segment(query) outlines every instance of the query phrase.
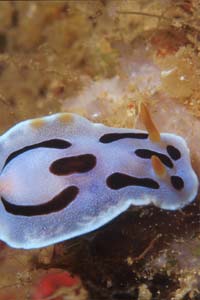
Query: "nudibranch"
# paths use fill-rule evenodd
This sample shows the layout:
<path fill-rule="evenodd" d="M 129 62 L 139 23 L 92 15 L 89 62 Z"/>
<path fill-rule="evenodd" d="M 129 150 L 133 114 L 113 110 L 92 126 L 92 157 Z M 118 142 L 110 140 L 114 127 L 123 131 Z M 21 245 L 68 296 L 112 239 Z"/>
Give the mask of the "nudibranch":
<path fill-rule="evenodd" d="M 152 121 L 146 106 L 142 104 L 141 115 L 148 131 L 119 128 L 113 128 L 97 123 L 93 123 L 77 114 L 63 113 L 56 114 L 42 118 L 24 121 L 17 124 L 0 137 L 0 239 L 12 247 L 29 249 L 42 247 L 72 238 L 99 228 L 126 210 L 131 205 L 142 206 L 152 204 L 163 209 L 172 210 L 181 209 L 195 199 L 198 188 L 198 179 L 191 166 L 189 150 L 183 138 L 174 134 L 164 133 L 160 134 Z"/>

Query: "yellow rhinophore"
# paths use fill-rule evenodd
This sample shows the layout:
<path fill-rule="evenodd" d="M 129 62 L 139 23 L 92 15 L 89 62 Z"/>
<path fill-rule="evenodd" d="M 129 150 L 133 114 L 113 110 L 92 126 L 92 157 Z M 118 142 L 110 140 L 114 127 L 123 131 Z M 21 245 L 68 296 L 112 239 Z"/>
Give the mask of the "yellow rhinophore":
<path fill-rule="evenodd" d="M 143 102 L 141 105 L 141 117 L 144 124 L 149 134 L 149 137 L 151 141 L 157 143 L 161 142 L 160 134 L 154 123 L 155 122 L 153 122 L 147 107 Z"/>
<path fill-rule="evenodd" d="M 159 158 L 160 157 L 155 156 L 157 155 L 152 155 L 151 160 L 152 166 L 154 171 L 157 176 L 161 178 L 165 177 L 167 173 L 166 169 L 164 165 Z"/>

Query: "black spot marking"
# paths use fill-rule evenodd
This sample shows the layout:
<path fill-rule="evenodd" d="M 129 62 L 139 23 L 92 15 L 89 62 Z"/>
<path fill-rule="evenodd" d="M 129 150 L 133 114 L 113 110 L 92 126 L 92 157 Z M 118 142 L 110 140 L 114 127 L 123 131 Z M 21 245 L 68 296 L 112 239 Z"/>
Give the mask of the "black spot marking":
<path fill-rule="evenodd" d="M 106 134 L 100 137 L 99 141 L 102 143 L 109 143 L 122 139 L 126 138 L 141 139 L 146 139 L 148 138 L 148 134 L 144 133 L 109 133 L 111 134 Z"/>
<path fill-rule="evenodd" d="M 130 176 L 126 174 L 120 173 L 116 172 L 118 173 L 114 173 L 107 178 L 106 182 L 109 188 L 117 190 L 125 187 L 134 185 L 135 186 L 140 186 L 152 189 L 157 189 L 159 188 L 159 184 L 155 181 L 149 178 L 139 178 Z"/>
<path fill-rule="evenodd" d="M 173 186 L 176 190 L 180 190 L 184 188 L 184 182 L 181 177 L 177 176 L 171 176 L 171 182 Z"/>
<path fill-rule="evenodd" d="M 20 205 L 12 204 L 3 198 L 1 198 L 1 199 L 6 211 L 14 215 L 18 215 L 25 216 L 29 217 L 34 216 L 44 215 L 52 213 L 57 212 L 67 207 L 76 197 L 79 192 L 79 189 L 75 186 L 70 186 L 65 189 L 51 200 L 43 204 L 37 205 L 29 205 L 31 206 L 25 205 Z"/>
<path fill-rule="evenodd" d="M 170 156 L 173 160 L 177 160 L 181 158 L 181 154 L 179 150 L 173 146 L 172 145 L 168 145 L 167 147 L 167 151 Z"/>
<path fill-rule="evenodd" d="M 46 148 L 61 149 L 65 149 L 71 146 L 71 145 L 72 144 L 67 141 L 59 139 L 53 139 L 45 141 L 39 143 L 28 146 L 27 146 L 16 151 L 11 153 L 6 160 L 6 161 L 3 168 L 13 159 L 19 155 L 27 151 L 38 148 Z"/>
<path fill-rule="evenodd" d="M 50 172 L 56 175 L 69 175 L 75 173 L 82 173 L 87 172 L 91 170 L 95 167 L 96 163 L 96 157 L 92 154 L 83 154 L 85 155 L 73 156 L 67 157 L 59 159 L 53 162 L 50 167 Z"/>
<path fill-rule="evenodd" d="M 149 159 L 154 155 L 155 155 L 161 160 L 163 164 L 170 168 L 173 168 L 173 164 L 169 157 L 168 156 L 158 152 L 145 149 L 137 149 L 135 152 L 135 154 L 141 158 L 148 159 Z"/>

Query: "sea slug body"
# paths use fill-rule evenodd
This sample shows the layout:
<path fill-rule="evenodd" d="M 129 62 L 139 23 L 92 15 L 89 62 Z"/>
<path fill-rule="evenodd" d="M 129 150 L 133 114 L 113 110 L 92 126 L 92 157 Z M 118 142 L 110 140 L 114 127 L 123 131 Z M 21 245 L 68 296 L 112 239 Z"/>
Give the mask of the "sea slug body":
<path fill-rule="evenodd" d="M 14 126 L 0 137 L 0 238 L 12 247 L 29 249 L 42 247 L 74 237 L 97 229 L 123 212 L 131 205 L 145 205 L 152 204 L 163 209 L 174 210 L 182 208 L 194 200 L 198 189 L 198 179 L 191 166 L 189 150 L 183 138 L 174 134 L 158 132 L 151 120 L 146 107 L 143 105 L 141 113 L 148 131 L 109 127 L 91 122 L 77 114 L 57 114 L 38 119 L 24 121 Z"/>

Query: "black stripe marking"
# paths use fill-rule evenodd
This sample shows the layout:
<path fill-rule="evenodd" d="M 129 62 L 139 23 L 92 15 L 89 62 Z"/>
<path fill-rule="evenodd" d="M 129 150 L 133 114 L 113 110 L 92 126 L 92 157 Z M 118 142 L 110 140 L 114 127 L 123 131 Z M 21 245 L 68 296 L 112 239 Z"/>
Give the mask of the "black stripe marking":
<path fill-rule="evenodd" d="M 71 146 L 72 144 L 69 142 L 64 140 L 58 139 L 53 139 L 45 141 L 39 143 L 28 146 L 27 146 L 16 151 L 11 153 L 6 160 L 6 161 L 3 168 L 13 159 L 19 155 L 27 151 L 38 148 L 46 148 L 61 149 L 65 149 Z"/>
<path fill-rule="evenodd" d="M 18 205 L 12 204 L 3 198 L 1 198 L 2 201 L 6 211 L 14 215 L 26 216 L 28 217 L 35 216 L 44 215 L 52 213 L 57 212 L 67 207 L 76 197 L 79 192 L 79 189 L 75 186 L 70 186 L 57 195 L 51 200 L 43 204 L 37 205 L 29 205 L 31 206 L 25 205 Z"/>
<path fill-rule="evenodd" d="M 180 190 L 184 188 L 184 182 L 181 177 L 177 176 L 171 176 L 171 182 L 173 186 L 176 190 Z"/>
<path fill-rule="evenodd" d="M 99 141 L 102 143 L 109 143 L 122 139 L 126 138 L 141 139 L 146 139 L 148 138 L 148 134 L 146 133 L 109 133 L 111 134 L 106 134 L 100 137 Z"/>
<path fill-rule="evenodd" d="M 50 172 L 56 175 L 69 175 L 75 173 L 82 173 L 87 172 L 91 170 L 95 167 L 96 163 L 96 157 L 92 154 L 85 154 L 83 155 L 75 156 L 65 157 L 57 160 L 52 163 L 50 167 Z"/>
<path fill-rule="evenodd" d="M 156 155 L 162 162 L 164 164 L 168 167 L 171 168 L 173 168 L 173 164 L 169 157 L 168 156 L 158 152 L 145 149 L 137 149 L 135 152 L 136 155 L 141 158 L 145 159 L 149 159 L 153 156 L 151 155 Z"/>
<path fill-rule="evenodd" d="M 168 145 L 167 147 L 167 151 L 170 156 L 173 160 L 177 160 L 181 158 L 181 154 L 179 150 L 173 146 L 172 145 Z"/>
<path fill-rule="evenodd" d="M 140 186 L 152 189 L 157 189 L 159 188 L 159 184 L 155 181 L 149 178 L 139 178 L 135 177 L 125 174 L 116 172 L 109 176 L 106 181 L 108 187 L 112 189 L 116 190 L 129 186 Z"/>

